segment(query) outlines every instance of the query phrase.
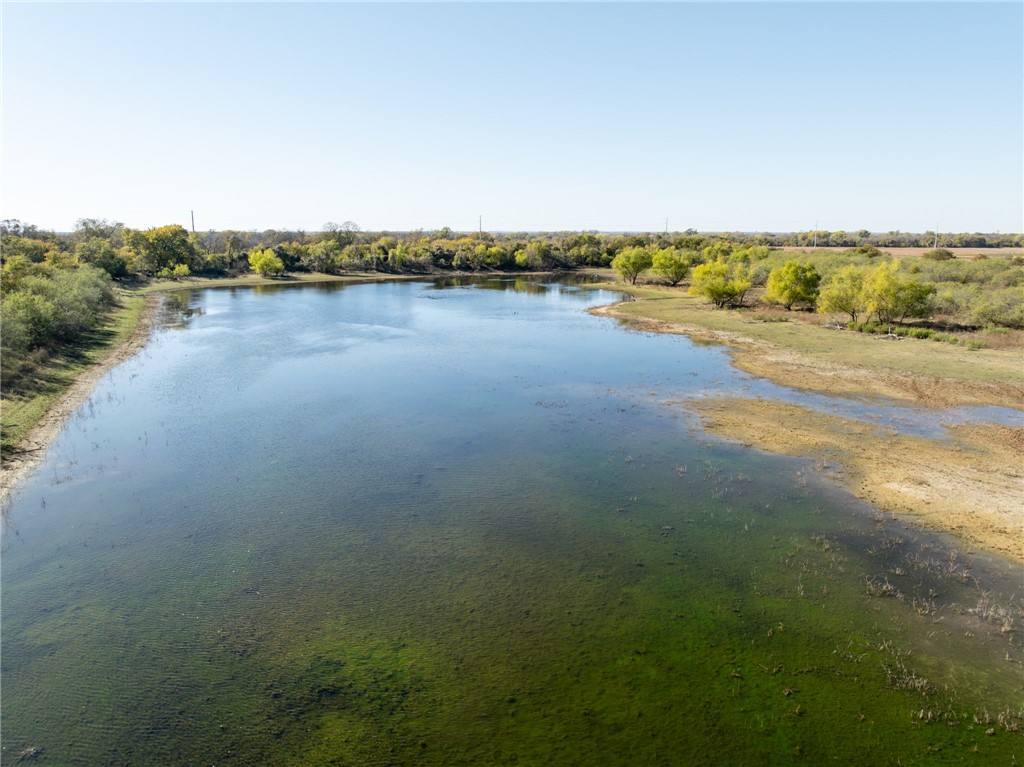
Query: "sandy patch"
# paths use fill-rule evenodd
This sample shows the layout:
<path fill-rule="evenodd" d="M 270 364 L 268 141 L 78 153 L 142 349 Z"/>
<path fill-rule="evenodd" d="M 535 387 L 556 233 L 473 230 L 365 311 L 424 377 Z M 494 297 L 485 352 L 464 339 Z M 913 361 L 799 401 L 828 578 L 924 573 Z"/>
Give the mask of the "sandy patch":
<path fill-rule="evenodd" d="M 137 326 L 128 340 L 112 350 L 103 361 L 89 367 L 79 375 L 56 404 L 52 406 L 10 454 L 4 456 L 0 470 L 0 501 L 6 500 L 11 490 L 35 467 L 45 454 L 45 449 L 60 431 L 65 421 L 90 395 L 97 382 L 103 375 L 141 350 L 148 340 L 154 325 L 160 298 L 155 295 L 149 295 Z"/>
<path fill-rule="evenodd" d="M 887 428 L 830 415 L 791 404 L 760 399 L 721 397 L 693 401 L 687 405 L 695 409 L 710 433 L 773 453 L 814 458 L 817 468 L 831 473 L 857 496 L 881 508 L 914 516 L 925 527 L 950 533 L 975 546 L 1024 562 L 1024 429 L 993 425 L 973 425 L 948 427 L 949 440 L 936 440 L 900 435 Z"/>

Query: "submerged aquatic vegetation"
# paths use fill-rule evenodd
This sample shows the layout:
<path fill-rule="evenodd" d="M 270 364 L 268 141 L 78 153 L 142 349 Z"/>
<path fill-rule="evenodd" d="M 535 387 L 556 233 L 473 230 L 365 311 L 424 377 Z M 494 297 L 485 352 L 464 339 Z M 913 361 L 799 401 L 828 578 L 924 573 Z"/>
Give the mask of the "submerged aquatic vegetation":
<path fill-rule="evenodd" d="M 437 764 L 757 763 L 860 758 L 868 748 L 905 763 L 922 762 L 932 747 L 1004 761 L 1021 752 L 1019 686 L 1020 631 L 1000 631 L 1003 611 L 1019 625 L 1012 585 L 1020 570 L 973 560 L 838 491 L 806 464 L 719 443 L 675 418 L 647 393 L 735 380 L 722 354 L 672 338 L 622 336 L 613 326 L 575 312 L 594 298 L 574 294 L 479 291 L 463 285 L 409 308 L 421 287 L 409 284 L 308 291 L 201 293 L 187 325 L 164 330 L 151 357 L 115 372 L 12 506 L 4 559 L 4 740 L 9 749 L 41 748 L 54 763 Z"/>

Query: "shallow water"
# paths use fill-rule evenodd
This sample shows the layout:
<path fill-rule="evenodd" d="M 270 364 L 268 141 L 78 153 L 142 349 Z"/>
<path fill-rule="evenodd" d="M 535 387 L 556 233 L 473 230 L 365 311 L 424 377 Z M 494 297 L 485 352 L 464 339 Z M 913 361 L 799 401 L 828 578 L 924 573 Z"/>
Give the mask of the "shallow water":
<path fill-rule="evenodd" d="M 48 764 L 686 764 L 850 760 L 875 752 L 882 763 L 1024 758 L 1022 735 L 1014 730 L 1024 703 L 1020 565 L 956 553 L 955 546 L 856 501 L 800 460 L 771 457 L 705 436 L 686 410 L 662 403 L 714 393 L 777 397 L 918 432 L 936 428 L 936 416 L 893 405 L 812 397 L 773 386 L 732 369 L 724 352 L 680 337 L 632 333 L 582 310 L 615 298 L 580 286 L 517 279 L 205 290 L 170 298 L 163 323 L 143 352 L 105 377 L 6 510 L 3 557 L 3 747 L 6 757 L 35 746 Z"/>

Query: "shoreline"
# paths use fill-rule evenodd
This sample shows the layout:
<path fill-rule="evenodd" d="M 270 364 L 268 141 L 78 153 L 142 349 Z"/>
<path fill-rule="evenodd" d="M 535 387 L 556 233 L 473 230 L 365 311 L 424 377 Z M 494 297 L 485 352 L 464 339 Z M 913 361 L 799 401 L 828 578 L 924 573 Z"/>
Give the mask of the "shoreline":
<path fill-rule="evenodd" d="M 110 348 L 101 360 L 83 369 L 54 403 L 49 407 L 0 461 L 0 507 L 4 508 L 27 475 L 41 462 L 48 448 L 63 427 L 66 420 L 90 395 L 101 377 L 115 367 L 133 356 L 145 346 L 154 328 L 158 309 L 162 301 L 161 293 L 214 288 L 308 285 L 335 283 L 352 284 L 398 280 L 423 280 L 473 276 L 512 276 L 535 277 L 556 274 L 549 272 L 453 272 L 441 274 L 404 274 L 368 273 L 340 274 L 302 273 L 287 279 L 262 277 L 252 274 L 235 277 L 191 277 L 180 280 L 153 281 L 146 285 L 129 288 L 124 292 L 141 298 L 146 302 L 136 324 L 127 340 Z"/>
<path fill-rule="evenodd" d="M 832 462 L 840 470 L 828 474 L 855 495 L 881 508 L 887 505 L 916 518 L 922 526 L 947 533 L 1022 563 L 1024 559 L 1018 543 L 1024 538 L 1024 513 L 1019 510 L 1024 484 L 1024 428 L 977 425 L 952 428 L 950 442 L 875 433 L 855 422 L 779 402 L 725 396 L 710 399 L 693 406 L 707 432 L 767 452 Z M 825 365 L 796 351 L 730 331 L 624 314 L 621 307 L 637 303 L 631 299 L 589 309 L 592 315 L 614 318 L 633 331 L 676 334 L 725 346 L 736 368 L 784 386 L 836 396 L 879 395 L 903 400 L 937 410 L 956 405 L 992 404 L 1024 411 L 1024 388 L 1006 384 L 949 380 L 892 371 L 883 374 L 863 368 Z M 33 426 L 0 468 L 0 503 L 6 503 L 22 480 L 37 466 L 68 418 L 91 394 L 100 377 L 144 348 L 154 328 L 162 291 L 222 286 L 300 284 L 390 280 L 390 275 L 361 276 L 283 281 L 262 278 L 189 281 L 135 291 L 146 303 L 130 336 L 95 364 L 86 368 Z M 898 466 L 870 458 L 897 443 L 903 456 L 925 453 L 931 462 L 901 460 Z M 957 488 L 946 487 L 940 475 L 949 473 L 956 477 Z M 969 496 L 971 508 L 959 509 L 957 504 Z"/>
<path fill-rule="evenodd" d="M 614 318 L 630 329 L 637 331 L 682 335 L 695 340 L 725 346 L 735 367 L 756 377 L 765 379 L 782 386 L 833 396 L 878 395 L 916 404 L 936 410 L 960 406 L 994 405 L 1024 411 L 1024 374 L 1020 385 L 997 381 L 975 381 L 928 375 L 888 368 L 874 369 L 813 359 L 797 350 L 727 330 L 706 327 L 690 322 L 674 322 L 622 312 L 622 307 L 642 305 L 648 299 L 635 299 L 592 308 L 587 311 L 594 315 Z"/>
<path fill-rule="evenodd" d="M 115 367 L 131 358 L 146 345 L 155 326 L 155 322 L 161 299 L 157 293 L 143 295 L 145 305 L 131 334 L 124 342 L 110 348 L 102 360 L 85 368 L 73 381 L 54 404 L 46 411 L 17 444 L 11 455 L 5 456 L 0 469 L 0 504 L 6 504 L 15 492 L 18 486 L 41 461 L 55 438 L 63 428 L 68 417 L 89 398 L 100 378 Z"/>
<path fill-rule="evenodd" d="M 1024 489 L 1024 429 L 991 424 L 964 424 L 946 427 L 947 439 L 934 439 L 900 434 L 887 427 L 819 412 L 810 408 L 777 401 L 725 395 L 684 403 L 698 415 L 703 429 L 718 438 L 777 455 L 784 455 L 813 461 L 813 471 L 845 487 L 854 496 L 875 506 L 881 513 L 898 513 L 922 528 L 950 535 L 967 548 L 976 547 L 1024 565 L 1024 511 L 1020 508 Z"/>
<path fill-rule="evenodd" d="M 1021 564 L 1024 558 L 1024 427 L 971 423 L 948 427 L 946 440 L 901 435 L 866 422 L 843 418 L 784 402 L 724 394 L 704 399 L 679 401 L 696 413 L 704 430 L 715 437 L 774 454 L 804 458 L 815 462 L 815 469 L 881 510 L 901 513 L 921 527 L 950 535 L 966 546 L 975 546 Z M 792 350 L 733 332 L 621 313 L 621 308 L 638 302 L 626 301 L 589 309 L 590 314 L 614 318 L 631 330 L 681 335 L 725 346 L 736 368 L 785 387 L 834 396 L 883 395 L 938 412 L 954 406 L 993 405 L 1019 410 L 1024 424 L 1024 388 L 1008 383 L 966 381 L 824 363 Z"/>

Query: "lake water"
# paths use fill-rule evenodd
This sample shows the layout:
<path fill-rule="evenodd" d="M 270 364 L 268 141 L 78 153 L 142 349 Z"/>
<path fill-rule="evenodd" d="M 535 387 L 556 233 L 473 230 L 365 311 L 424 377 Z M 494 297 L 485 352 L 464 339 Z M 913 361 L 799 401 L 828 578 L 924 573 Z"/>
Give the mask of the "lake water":
<path fill-rule="evenodd" d="M 935 416 L 910 409 L 800 395 L 732 370 L 724 350 L 680 337 L 633 333 L 583 310 L 616 298 L 575 283 L 520 278 L 207 290 L 167 296 L 163 320 L 143 352 L 106 375 L 5 510 L 2 573 L 3 761 L 34 748 L 40 763 L 59 765 L 636 765 L 804 763 L 1007 763 L 1024 760 L 1021 596 L 1024 568 L 999 559 L 965 556 L 951 543 L 853 499 L 805 461 L 772 457 L 706 436 L 679 401 L 716 392 L 784 398 L 843 413 L 873 415 L 914 430 L 936 429 Z"/>

